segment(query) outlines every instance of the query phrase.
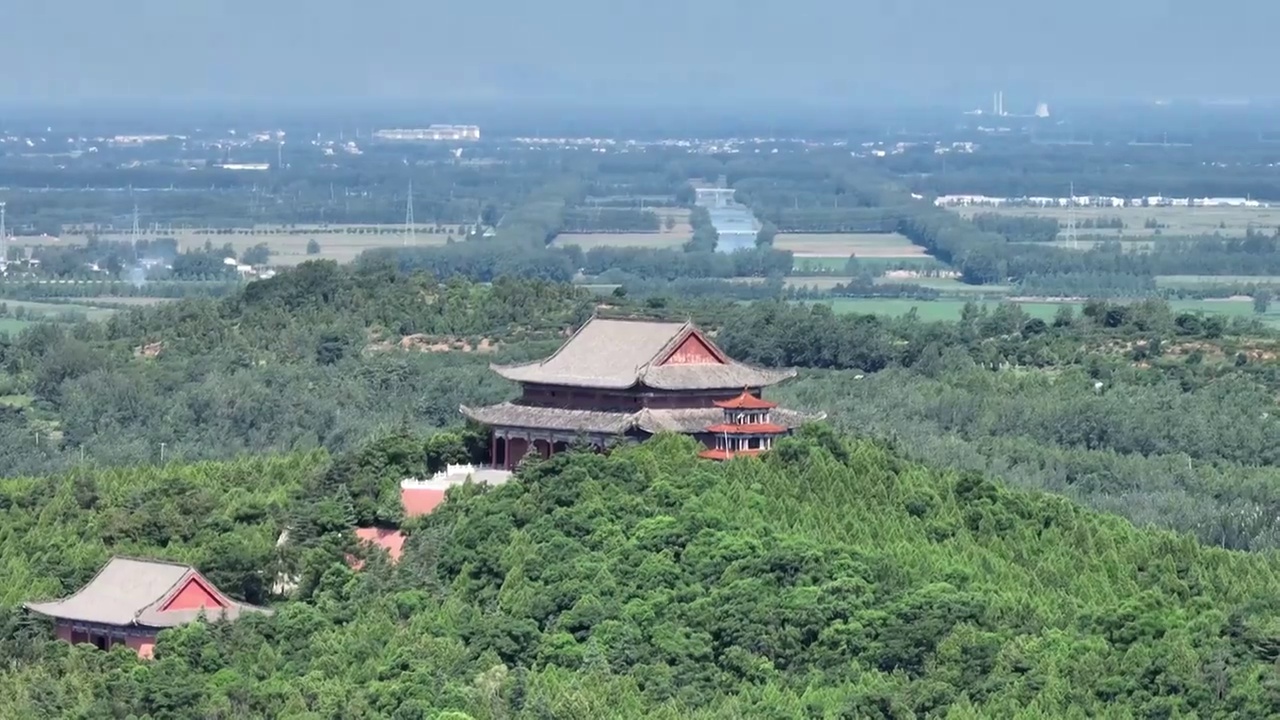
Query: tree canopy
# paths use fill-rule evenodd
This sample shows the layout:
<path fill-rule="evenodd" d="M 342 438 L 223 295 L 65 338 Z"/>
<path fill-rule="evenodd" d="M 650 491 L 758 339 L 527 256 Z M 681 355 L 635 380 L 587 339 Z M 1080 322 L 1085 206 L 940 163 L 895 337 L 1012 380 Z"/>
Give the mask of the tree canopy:
<path fill-rule="evenodd" d="M 1280 584 L 1276 558 L 1205 548 L 1186 536 L 1140 529 L 1049 496 L 1006 490 L 978 474 L 928 470 L 867 441 L 845 441 L 817 426 L 781 444 L 767 458 L 718 464 L 695 459 L 692 440 L 672 436 L 603 456 L 572 453 L 526 467 L 518 481 L 490 490 L 465 486 L 410 532 L 403 559 L 393 567 L 376 553 L 359 573 L 342 562 L 342 544 L 312 544 L 303 561 L 314 577 L 270 617 L 250 617 L 231 625 L 194 625 L 161 633 L 153 662 L 139 661 L 123 648 L 108 653 L 53 642 L 48 631 L 9 610 L 0 626 L 8 663 L 0 673 L 0 713 L 8 717 L 361 717 L 368 718 L 709 717 L 1084 717 L 1098 715 L 1264 717 L 1280 711 L 1272 676 L 1277 644 L 1270 617 Z M 5 486 L 3 526 L 66 537 L 76 516 L 125 506 L 106 485 L 87 493 L 82 476 L 46 480 L 46 488 Z M 209 493 L 235 465 L 184 469 L 211 522 L 226 516 L 231 539 L 253 532 L 245 510 L 292 487 L 313 462 L 300 458 L 238 494 Z M 24 567 L 35 592 L 81 580 L 80 541 L 4 547 L 7 567 Z M 182 494 L 156 496 L 140 519 L 176 511 Z M 196 532 L 191 553 L 216 561 L 217 539 Z M 165 541 L 149 531 L 131 541 L 140 551 Z M 270 502 L 256 517 L 280 517 Z"/>

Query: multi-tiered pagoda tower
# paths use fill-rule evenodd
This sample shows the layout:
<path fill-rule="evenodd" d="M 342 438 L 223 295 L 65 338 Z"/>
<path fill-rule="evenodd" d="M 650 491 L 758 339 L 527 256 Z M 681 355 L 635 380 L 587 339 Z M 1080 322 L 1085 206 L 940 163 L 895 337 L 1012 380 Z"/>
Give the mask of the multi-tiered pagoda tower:
<path fill-rule="evenodd" d="M 481 408 L 460 407 L 465 416 L 491 428 L 491 458 L 494 466 L 511 469 L 531 450 L 545 458 L 581 440 L 603 449 L 612 438 L 639 440 L 664 431 L 693 435 L 713 452 L 724 449 L 724 457 L 761 452 L 803 422 L 822 418 L 779 408 L 760 399 L 763 389 L 795 376 L 795 370 L 757 368 L 730 359 L 692 323 L 594 317 L 581 327 L 557 352 L 542 361 L 512 366 L 492 366 L 493 371 L 521 385 L 521 395 L 513 401 Z M 725 434 L 737 439 L 732 443 L 724 439 Z"/>
<path fill-rule="evenodd" d="M 717 460 L 727 460 L 739 455 L 757 455 L 772 448 L 775 441 L 790 433 L 791 427 L 773 422 L 771 415 L 778 405 L 750 393 L 749 389 L 744 389 L 741 395 L 726 401 L 717 401 L 713 404 L 723 410 L 723 417 L 720 422 L 705 429 L 713 439 L 713 447 L 701 452 L 700 457 Z"/>

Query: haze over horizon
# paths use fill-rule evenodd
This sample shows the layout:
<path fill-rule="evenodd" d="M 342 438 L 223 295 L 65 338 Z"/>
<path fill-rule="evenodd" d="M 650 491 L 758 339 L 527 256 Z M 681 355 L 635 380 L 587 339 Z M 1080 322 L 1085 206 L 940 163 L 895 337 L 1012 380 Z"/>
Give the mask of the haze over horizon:
<path fill-rule="evenodd" d="M 609 4 L 584 0 L 549 0 L 539 3 L 487 0 L 451 5 L 389 0 L 361 7 L 329 0 L 260 2 L 197 0 L 175 3 L 158 0 L 18 0 L 8 13 L 0 96 L 9 105 L 134 100 L 180 102 L 307 103 L 338 99 L 413 102 L 471 102 L 559 100 L 600 103 L 656 102 L 710 106 L 765 100 L 828 104 L 925 104 L 985 107 L 993 89 L 1004 89 L 1008 107 L 1026 112 L 1040 99 L 1149 99 L 1159 97 L 1270 97 L 1280 95 L 1280 79 L 1249 71 L 1266 65 L 1271 24 L 1280 20 L 1280 6 L 1255 0 L 1237 0 L 1209 15 L 1186 0 L 1079 1 L 1069 6 L 1031 5 L 1013 0 L 875 0 L 859 3 L 810 0 L 782 3 L 716 1 Z"/>

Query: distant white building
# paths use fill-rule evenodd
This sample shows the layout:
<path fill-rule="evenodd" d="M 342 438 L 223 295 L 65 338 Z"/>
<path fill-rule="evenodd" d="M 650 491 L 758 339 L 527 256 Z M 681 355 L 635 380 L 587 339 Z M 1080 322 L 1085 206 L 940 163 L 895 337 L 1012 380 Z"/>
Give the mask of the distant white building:
<path fill-rule="evenodd" d="M 406 129 L 387 129 L 375 131 L 373 135 L 374 139 L 389 141 L 460 141 L 465 140 L 478 141 L 480 137 L 480 127 L 472 125 L 448 125 L 434 124 L 426 128 Z"/>
<path fill-rule="evenodd" d="M 1184 208 L 1199 207 L 1269 207 L 1269 204 L 1247 198 L 1231 197 L 1175 198 L 1156 196 L 1129 198 L 1114 196 L 1074 196 L 1052 197 L 1043 196 L 1001 197 L 956 194 L 938 196 L 933 203 L 939 207 L 958 207 L 975 206 L 994 207 L 1009 206 L 1046 208 L 1087 207 L 1107 208 L 1176 207 Z"/>
<path fill-rule="evenodd" d="M 1191 201 L 1193 205 L 1201 207 L 1260 207 L 1262 203 L 1247 198 L 1233 197 L 1208 197 L 1196 199 Z"/>

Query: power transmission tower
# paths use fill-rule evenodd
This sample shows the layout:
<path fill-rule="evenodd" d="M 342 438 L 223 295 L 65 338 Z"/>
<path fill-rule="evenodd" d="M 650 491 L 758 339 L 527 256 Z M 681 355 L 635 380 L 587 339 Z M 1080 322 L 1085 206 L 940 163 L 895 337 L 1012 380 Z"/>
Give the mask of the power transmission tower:
<path fill-rule="evenodd" d="M 1068 203 L 1066 238 L 1067 246 L 1071 249 L 1078 249 L 1077 224 L 1076 226 L 1075 206 L 1074 185 L 1072 181 Z"/>
<path fill-rule="evenodd" d="M 406 205 L 406 212 L 405 227 L 403 239 L 404 246 L 416 245 L 416 227 L 414 219 L 413 202 L 413 191 L 412 180 L 410 180 L 408 186 L 408 191 Z"/>
<path fill-rule="evenodd" d="M 132 221 L 132 226 L 131 235 L 132 241 L 136 247 L 136 245 L 140 239 L 141 235 L 139 219 L 139 211 L 137 203 L 135 202 L 133 210 Z"/>

